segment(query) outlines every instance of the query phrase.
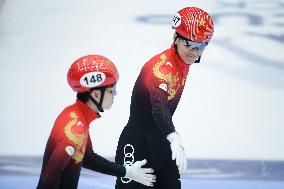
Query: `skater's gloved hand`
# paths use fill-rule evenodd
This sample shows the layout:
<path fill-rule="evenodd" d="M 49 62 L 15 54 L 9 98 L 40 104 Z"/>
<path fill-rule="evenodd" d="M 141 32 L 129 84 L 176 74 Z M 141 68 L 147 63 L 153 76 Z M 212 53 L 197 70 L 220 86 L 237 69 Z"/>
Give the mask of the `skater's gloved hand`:
<path fill-rule="evenodd" d="M 186 170 L 187 164 L 186 156 L 184 148 L 182 142 L 181 137 L 175 132 L 173 132 L 167 135 L 167 139 L 170 143 L 170 145 L 172 153 L 172 160 L 176 160 L 176 164 L 178 167 L 180 171 L 182 171 Z"/>
<path fill-rule="evenodd" d="M 156 178 L 155 175 L 151 174 L 154 172 L 153 169 L 149 168 L 143 168 L 141 167 L 147 163 L 146 159 L 145 159 L 141 161 L 137 161 L 131 165 L 126 165 L 126 173 L 124 177 L 135 181 L 147 186 L 153 186 L 153 183 L 156 182 Z"/>

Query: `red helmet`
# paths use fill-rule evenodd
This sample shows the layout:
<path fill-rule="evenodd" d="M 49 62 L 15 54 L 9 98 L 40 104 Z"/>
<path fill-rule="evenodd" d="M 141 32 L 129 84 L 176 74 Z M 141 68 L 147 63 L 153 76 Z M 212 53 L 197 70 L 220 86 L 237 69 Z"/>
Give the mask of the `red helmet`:
<path fill-rule="evenodd" d="M 92 88 L 97 87 L 102 87 L 114 84 L 118 81 L 119 77 L 119 75 L 115 66 L 110 60 L 103 56 L 99 55 L 88 55 L 82 57 L 78 59 L 73 63 L 69 69 L 67 76 L 67 79 L 68 83 L 74 91 L 79 92 L 85 92 Z"/>
<path fill-rule="evenodd" d="M 207 12 L 206 12 L 199 8 L 193 7 L 187 7 L 183 9 L 177 12 L 178 13 L 174 16 L 172 24 L 172 28 L 176 30 L 177 33 L 189 40 L 197 42 L 209 42 L 214 32 L 214 27 L 212 19 Z"/>

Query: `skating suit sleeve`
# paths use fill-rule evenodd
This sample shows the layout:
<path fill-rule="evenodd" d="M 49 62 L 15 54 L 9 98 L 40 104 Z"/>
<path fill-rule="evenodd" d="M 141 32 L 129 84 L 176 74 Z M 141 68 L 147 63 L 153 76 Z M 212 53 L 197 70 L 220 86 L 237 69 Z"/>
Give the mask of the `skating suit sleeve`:
<path fill-rule="evenodd" d="M 181 95 L 183 89 L 186 76 L 187 75 L 183 76 L 183 69 L 185 68 L 180 66 L 185 63 L 180 63 L 173 59 L 174 58 L 170 55 L 174 54 L 169 50 L 164 53 L 162 53 L 159 57 L 152 60 L 151 67 L 152 69 L 148 79 L 148 84 L 149 82 L 148 88 L 150 96 L 152 109 L 152 114 L 154 118 L 156 123 L 159 127 L 162 133 L 165 135 L 175 131 L 175 128 L 172 119 L 173 114 L 175 110 L 180 99 Z"/>
<path fill-rule="evenodd" d="M 65 154 L 65 150 L 64 148 L 69 145 L 67 143 L 63 141 L 59 141 L 59 142 L 54 148 L 51 153 L 49 157 L 45 157 L 44 160 L 44 166 L 38 187 L 36 188 L 39 189 L 58 189 L 60 185 L 61 179 L 62 174 L 64 170 L 71 158 L 66 152 Z"/>
<path fill-rule="evenodd" d="M 90 137 L 89 137 L 85 154 L 83 161 L 83 167 L 91 170 L 99 172 L 105 174 L 114 176 L 121 177 L 125 176 L 126 170 L 124 166 L 117 164 L 106 159 L 95 153 L 94 154 Z"/>

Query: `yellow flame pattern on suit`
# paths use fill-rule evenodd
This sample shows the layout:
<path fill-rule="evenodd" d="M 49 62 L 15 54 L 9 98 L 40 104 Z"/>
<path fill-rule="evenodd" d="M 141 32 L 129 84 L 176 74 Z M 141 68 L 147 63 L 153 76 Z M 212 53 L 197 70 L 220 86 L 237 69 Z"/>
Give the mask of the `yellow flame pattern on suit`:
<path fill-rule="evenodd" d="M 77 124 L 78 120 L 78 116 L 73 112 L 71 112 L 70 115 L 71 120 L 66 124 L 64 131 L 69 140 L 76 146 L 75 150 L 76 150 L 74 155 L 72 157 L 75 161 L 75 163 L 78 163 L 82 161 L 86 147 L 86 143 L 87 137 L 85 137 L 85 133 L 82 134 L 76 133 L 72 131 L 72 127 Z"/>
<path fill-rule="evenodd" d="M 171 74 L 167 74 L 163 73 L 160 71 L 160 67 L 164 64 L 165 64 L 167 58 L 165 54 L 162 54 L 160 57 L 161 60 L 154 65 L 153 70 L 154 75 L 158 78 L 163 80 L 167 82 L 168 86 L 168 94 L 169 92 L 168 100 L 169 100 L 173 99 L 175 95 L 178 88 L 179 88 L 180 84 L 179 84 L 177 88 L 176 87 L 177 82 L 179 79 L 178 74 L 177 72 L 174 76 Z"/>

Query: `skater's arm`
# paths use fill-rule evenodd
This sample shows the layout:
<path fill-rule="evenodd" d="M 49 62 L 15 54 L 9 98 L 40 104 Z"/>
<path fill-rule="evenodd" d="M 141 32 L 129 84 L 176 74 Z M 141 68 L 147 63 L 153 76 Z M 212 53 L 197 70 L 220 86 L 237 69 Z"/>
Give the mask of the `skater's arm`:
<path fill-rule="evenodd" d="M 166 135 L 175 131 L 175 128 L 173 123 L 171 114 L 168 108 L 167 107 L 167 102 L 168 94 L 160 88 L 153 86 L 150 90 L 150 96 L 152 108 L 152 115 L 153 115 L 157 125 L 158 125 L 162 133 L 166 136 Z"/>
<path fill-rule="evenodd" d="M 83 167 L 87 168 L 91 170 L 99 172 L 105 174 L 119 177 L 123 177 L 128 178 L 135 181 L 147 186 L 153 186 L 153 184 L 156 180 L 154 175 L 153 174 L 154 171 L 150 168 L 145 168 L 141 167 L 144 166 L 147 162 L 145 159 L 141 161 L 137 161 L 133 164 L 130 166 L 123 166 L 110 161 L 104 158 L 93 152 L 91 143 L 90 139 L 89 139 L 85 155 L 83 162 Z"/>
<path fill-rule="evenodd" d="M 42 188 L 51 189 L 57 189 L 59 186 L 61 176 L 63 171 L 70 160 L 71 158 L 72 157 L 65 152 L 66 144 L 62 142 L 62 143 L 59 142 L 53 151 L 47 163 L 47 165 L 44 165 L 45 167 L 44 171 L 42 177 L 43 175 L 42 181 L 42 185 L 41 183 Z"/>
<path fill-rule="evenodd" d="M 93 151 L 91 142 L 90 137 L 89 138 L 83 161 L 83 167 L 94 171 L 109 175 L 120 177 L 124 177 L 126 172 L 126 170 L 124 166 L 117 164 L 108 160 L 101 156 L 97 154 Z"/>

